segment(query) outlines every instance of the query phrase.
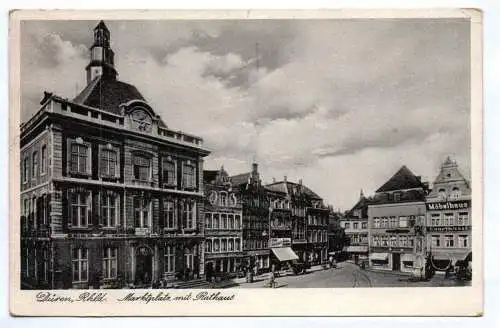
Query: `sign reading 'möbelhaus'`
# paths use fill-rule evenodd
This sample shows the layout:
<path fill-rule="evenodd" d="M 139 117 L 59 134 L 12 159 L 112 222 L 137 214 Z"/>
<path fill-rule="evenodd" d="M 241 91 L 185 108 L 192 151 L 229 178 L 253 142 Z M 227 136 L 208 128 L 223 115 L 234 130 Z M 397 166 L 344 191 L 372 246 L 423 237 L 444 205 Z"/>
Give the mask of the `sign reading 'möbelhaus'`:
<path fill-rule="evenodd" d="M 452 210 L 465 209 L 470 207 L 471 205 L 471 201 L 469 200 L 464 200 L 462 201 L 454 201 L 440 202 L 426 203 L 427 210 L 430 211 L 448 210 Z"/>

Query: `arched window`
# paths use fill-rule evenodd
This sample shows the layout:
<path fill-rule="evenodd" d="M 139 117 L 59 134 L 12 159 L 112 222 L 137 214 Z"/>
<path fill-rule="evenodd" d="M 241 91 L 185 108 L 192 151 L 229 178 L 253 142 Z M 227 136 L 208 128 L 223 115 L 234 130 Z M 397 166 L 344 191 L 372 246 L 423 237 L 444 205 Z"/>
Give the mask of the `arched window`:
<path fill-rule="evenodd" d="M 225 252 L 227 249 L 227 241 L 226 239 L 222 239 L 221 242 L 221 252 Z"/>
<path fill-rule="evenodd" d="M 235 251 L 240 251 L 240 239 L 236 239 L 235 242 Z"/>
<path fill-rule="evenodd" d="M 234 216 L 231 214 L 229 214 L 228 217 L 228 225 L 229 223 L 228 229 L 233 229 L 235 228 L 234 223 Z"/>
<path fill-rule="evenodd" d="M 220 242 L 217 238 L 215 241 L 214 239 L 213 246 L 213 251 L 215 252 L 219 252 L 220 250 Z"/>
<path fill-rule="evenodd" d="M 459 188 L 458 187 L 454 187 L 452 190 L 452 194 L 451 195 L 453 199 L 456 199 L 460 197 L 461 196 L 461 192 Z"/>
<path fill-rule="evenodd" d="M 212 240 L 207 240 L 206 243 L 206 252 L 208 253 L 212 252 Z"/>
<path fill-rule="evenodd" d="M 229 239 L 228 244 L 228 251 L 233 251 L 234 247 L 234 241 L 233 239 Z"/>
<path fill-rule="evenodd" d="M 446 199 L 446 190 L 444 188 L 440 188 L 438 191 L 439 198 L 444 199 Z"/>

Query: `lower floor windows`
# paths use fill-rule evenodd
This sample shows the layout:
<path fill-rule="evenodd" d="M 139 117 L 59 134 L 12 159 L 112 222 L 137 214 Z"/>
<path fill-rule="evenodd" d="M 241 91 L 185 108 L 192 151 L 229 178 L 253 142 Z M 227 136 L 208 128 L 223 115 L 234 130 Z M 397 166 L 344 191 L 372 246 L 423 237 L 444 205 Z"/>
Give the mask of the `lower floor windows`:
<path fill-rule="evenodd" d="M 106 279 L 113 279 L 117 277 L 117 249 L 115 248 L 105 248 L 104 250 L 103 265 L 103 278 Z"/>
<path fill-rule="evenodd" d="M 88 279 L 88 249 L 84 248 L 75 248 L 72 252 L 72 262 L 73 282 L 86 282 Z"/>
<path fill-rule="evenodd" d="M 173 273 L 175 270 L 175 250 L 174 246 L 166 246 L 164 250 L 164 260 L 165 258 L 164 267 L 164 271 L 168 273 Z"/>

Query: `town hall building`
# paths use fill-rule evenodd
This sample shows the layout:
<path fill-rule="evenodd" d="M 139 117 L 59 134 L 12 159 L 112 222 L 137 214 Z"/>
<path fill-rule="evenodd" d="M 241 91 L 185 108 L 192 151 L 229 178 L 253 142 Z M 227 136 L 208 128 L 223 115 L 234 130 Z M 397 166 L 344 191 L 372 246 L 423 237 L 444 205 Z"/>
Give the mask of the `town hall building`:
<path fill-rule="evenodd" d="M 204 223 L 201 217 L 204 205 L 203 190 L 203 159 L 209 154 L 201 138 L 171 129 L 134 86 L 119 80 L 110 43 L 110 32 L 102 20 L 94 29 L 94 41 L 90 49 L 90 60 L 86 68 L 88 85 L 73 99 L 68 100 L 46 92 L 38 112 L 21 126 L 21 255 L 22 262 L 21 273 L 22 289 L 112 288 L 149 286 L 151 282 L 163 279 L 170 281 L 194 279 L 204 274 Z"/>

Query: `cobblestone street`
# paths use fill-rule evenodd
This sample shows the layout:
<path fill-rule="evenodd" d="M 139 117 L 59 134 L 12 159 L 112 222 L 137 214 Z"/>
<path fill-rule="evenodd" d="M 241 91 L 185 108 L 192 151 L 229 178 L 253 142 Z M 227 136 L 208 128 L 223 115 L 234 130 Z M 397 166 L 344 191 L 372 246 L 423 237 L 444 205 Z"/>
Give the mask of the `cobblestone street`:
<path fill-rule="evenodd" d="M 385 272 L 375 272 L 361 269 L 356 265 L 349 263 L 340 263 L 337 269 L 323 269 L 320 267 L 313 267 L 307 274 L 297 276 L 293 275 L 281 276 L 276 279 L 277 284 L 277 288 L 358 288 L 381 287 L 435 287 L 468 286 L 470 282 L 451 279 L 445 279 L 444 275 L 435 275 L 431 280 L 415 282 L 410 281 L 408 276 Z M 258 277 L 254 283 L 246 283 L 242 278 L 234 282 L 239 284 L 233 288 L 264 288 L 268 286 L 269 275 L 265 274 Z"/>

